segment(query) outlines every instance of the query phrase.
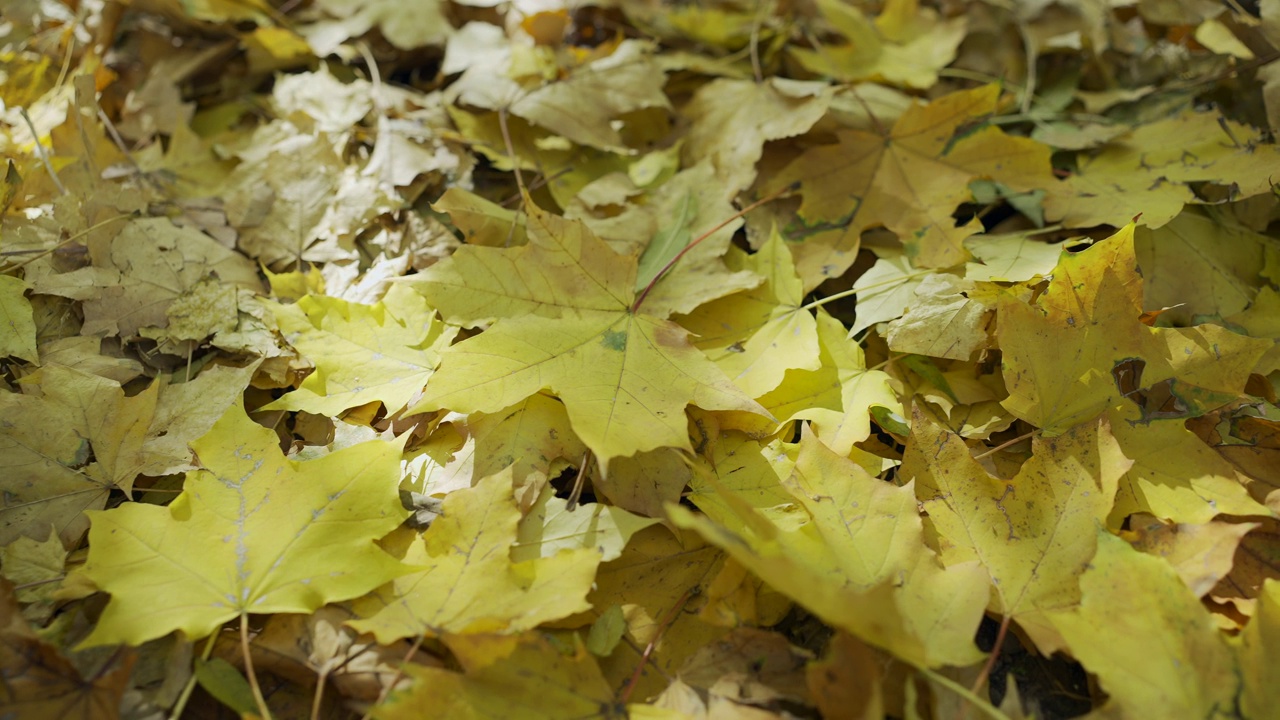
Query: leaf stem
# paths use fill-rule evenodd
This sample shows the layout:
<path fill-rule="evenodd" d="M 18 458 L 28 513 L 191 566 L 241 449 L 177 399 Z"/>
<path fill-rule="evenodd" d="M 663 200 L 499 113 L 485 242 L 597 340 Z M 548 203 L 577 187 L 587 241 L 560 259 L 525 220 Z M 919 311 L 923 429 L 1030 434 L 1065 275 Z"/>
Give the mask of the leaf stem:
<path fill-rule="evenodd" d="M 659 271 L 638 296 L 630 309 L 633 314 L 637 312 L 652 289 L 679 260 L 688 252 L 716 232 L 747 213 L 796 189 L 799 183 L 792 183 L 769 195 L 750 204 L 694 239 L 678 253 Z"/>
<path fill-rule="evenodd" d="M 180 695 L 170 712 L 169 720 L 180 720 L 186 705 L 198 681 L 197 676 L 193 670 Z M 215 632 L 209 636 L 201 656 L 201 660 L 207 660 L 211 655 L 219 632 Z"/>
<path fill-rule="evenodd" d="M 969 702 L 985 715 L 993 720 L 1010 720 L 1008 716 L 978 696 L 973 692 L 953 680 L 942 675 L 926 667 L 916 666 L 918 670 L 929 679 L 950 690 Z"/>
<path fill-rule="evenodd" d="M 931 274 L 935 270 L 919 270 L 912 273 L 862 287 L 856 287 L 822 298 L 801 306 L 800 310 L 810 310 L 842 298 L 849 297 L 870 290 L 894 285 L 902 282 Z"/>
<path fill-rule="evenodd" d="M 246 672 L 255 701 L 263 720 L 273 720 L 260 688 L 253 665 L 251 656 L 248 629 L 249 622 L 247 613 L 242 613 L 240 617 L 240 626 L 241 646 Z"/>
<path fill-rule="evenodd" d="M 618 694 L 618 702 L 624 705 L 628 703 L 633 692 L 638 683 L 644 667 L 648 661 L 652 652 L 667 630 L 673 623 L 678 612 L 682 610 L 697 591 L 698 587 L 689 587 L 668 611 L 660 623 L 657 631 L 654 636 L 646 646 L 632 675 L 625 686 Z"/>
<path fill-rule="evenodd" d="M 996 638 L 989 656 L 973 685 L 972 692 L 976 694 L 981 690 L 986 683 L 1002 648 L 1005 639 L 1011 622 L 1011 616 L 1007 614 L 1002 618 Z"/>
<path fill-rule="evenodd" d="M 972 458 L 975 460 L 980 460 L 1031 437 L 1038 431 L 1036 429 L 1014 438 L 990 449 Z"/>

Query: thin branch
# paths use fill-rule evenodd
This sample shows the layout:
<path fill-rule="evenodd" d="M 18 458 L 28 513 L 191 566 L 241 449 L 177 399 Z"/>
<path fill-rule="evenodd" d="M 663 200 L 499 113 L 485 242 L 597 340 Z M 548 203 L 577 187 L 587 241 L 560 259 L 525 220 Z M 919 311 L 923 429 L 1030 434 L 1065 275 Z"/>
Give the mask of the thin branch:
<path fill-rule="evenodd" d="M 420 634 L 403 658 L 401 663 L 390 681 L 382 687 L 378 699 L 367 710 L 360 720 L 369 720 L 374 709 L 375 709 L 383 703 L 396 683 L 403 677 L 403 667 L 408 664 L 426 639 L 426 634 Z"/>
<path fill-rule="evenodd" d="M 51 178 L 55 185 L 62 195 L 67 195 L 68 191 L 61 182 L 50 161 L 47 153 L 40 139 L 39 133 L 24 107 L 18 107 L 19 111 L 30 129 L 37 152 Z"/>

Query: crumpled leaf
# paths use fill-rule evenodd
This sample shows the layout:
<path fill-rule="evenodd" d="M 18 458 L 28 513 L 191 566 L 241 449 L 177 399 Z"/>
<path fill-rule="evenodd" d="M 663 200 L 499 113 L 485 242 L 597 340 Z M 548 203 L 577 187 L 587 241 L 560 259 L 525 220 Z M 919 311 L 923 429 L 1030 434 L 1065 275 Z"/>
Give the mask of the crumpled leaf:
<path fill-rule="evenodd" d="M 138 475 L 158 476 L 193 469 L 188 442 L 206 433 L 227 406 L 241 394 L 256 365 L 243 369 L 212 367 L 190 382 L 175 384 L 156 381 L 134 396 L 128 396 L 117 382 L 59 365 L 48 364 L 29 380 L 43 391 L 44 397 L 0 392 L 0 485 L 6 501 L 0 511 L 0 543 L 7 543 L 20 534 L 41 533 L 51 523 L 64 543 L 74 546 L 88 526 L 83 511 L 101 509 L 112 486 L 129 493 Z"/>
<path fill-rule="evenodd" d="M 394 1 L 380 0 L 373 2 L 362 0 L 320 0 L 316 5 L 333 17 L 300 29 L 309 42 L 314 53 L 319 57 L 324 57 L 350 38 L 359 37 L 376 26 L 387 40 L 398 48 L 407 50 L 440 43 L 450 34 L 451 27 L 445 14 L 445 6 L 438 0 L 425 0 L 406 7 Z"/>
<path fill-rule="evenodd" d="M 652 57 L 652 43 L 629 39 L 621 42 L 613 53 L 579 68 L 564 78 L 522 95 L 509 106 L 513 114 L 540 125 L 575 143 L 622 153 L 631 152 L 611 123 L 616 117 L 645 108 L 670 108 L 670 103 L 662 89 L 666 78 Z"/>
<path fill-rule="evenodd" d="M 78 717 L 106 720 L 119 717 L 118 709 L 124 695 L 130 688 L 130 678 L 138 656 L 132 652 L 113 657 L 88 678 L 52 644 L 36 633 L 22 617 L 11 582 L 0 579 L 0 667 L 5 668 L 5 681 L 0 693 L 0 700 L 8 716 L 23 719 Z"/>
<path fill-rule="evenodd" d="M 550 556 L 516 562 L 511 555 L 521 514 L 513 499 L 509 470 L 447 495 L 441 512 L 421 538 L 412 540 L 402 561 L 422 569 L 403 576 L 355 603 L 356 612 L 364 618 L 348 623 L 360 632 L 372 633 L 382 643 L 423 634 L 438 635 L 513 634 L 590 608 L 585 601 L 602 554 L 594 547 L 565 549 Z"/>
<path fill-rule="evenodd" d="M 464 246 L 450 260 L 428 268 L 417 286 L 449 321 L 473 324 L 497 317 L 503 318 L 483 332 L 443 351 L 441 366 L 429 382 L 422 400 L 409 409 L 408 414 L 444 408 L 460 412 L 493 412 L 547 388 L 563 400 L 575 431 L 606 470 L 609 459 L 661 447 L 691 448 L 684 409 L 690 403 L 702 408 L 764 412 L 688 342 L 685 329 L 642 312 L 633 312 L 635 258 L 618 256 L 583 226 L 529 206 L 529 244 L 511 250 Z"/>
<path fill-rule="evenodd" d="M 182 494 L 168 507 L 131 503 L 91 514 L 90 551 L 83 573 L 112 597 L 85 645 L 120 643 L 136 645 L 178 629 L 194 640 L 211 634 L 225 621 L 250 613 L 312 612 L 325 603 L 356 597 L 409 570 L 373 543 L 400 524 L 405 516 L 398 495 L 400 442 L 369 441 L 302 464 L 281 456 L 276 433 L 251 421 L 237 401 L 208 433 L 192 445 L 205 468 L 189 474 Z"/>
<path fill-rule="evenodd" d="M 757 175 L 756 166 L 766 142 L 799 135 L 810 129 L 825 113 L 831 101 L 832 91 L 826 83 L 799 81 L 772 76 L 762 84 L 747 80 L 723 79 L 714 80 L 701 87 L 682 112 L 693 124 L 686 142 L 684 154 L 686 166 L 693 166 L 704 159 L 710 158 L 716 171 L 717 180 L 731 196 L 750 186 Z"/>
<path fill-rule="evenodd" d="M 913 301 L 903 316 L 890 322 L 885 338 L 893 352 L 967 361 L 978 351 L 988 345 L 988 325 L 992 320 L 990 308 L 975 296 L 975 283 L 949 274 L 935 274 L 924 277 L 915 289 Z"/>

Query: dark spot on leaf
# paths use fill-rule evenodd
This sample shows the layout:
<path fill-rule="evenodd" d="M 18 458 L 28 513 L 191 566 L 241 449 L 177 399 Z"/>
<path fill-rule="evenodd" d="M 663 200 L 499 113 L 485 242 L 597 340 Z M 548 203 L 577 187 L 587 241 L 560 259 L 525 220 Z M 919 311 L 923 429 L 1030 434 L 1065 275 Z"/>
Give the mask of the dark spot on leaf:
<path fill-rule="evenodd" d="M 625 332 L 610 330 L 606 330 L 602 338 L 602 345 L 612 350 L 619 351 L 625 351 L 627 343 L 627 335 Z"/>

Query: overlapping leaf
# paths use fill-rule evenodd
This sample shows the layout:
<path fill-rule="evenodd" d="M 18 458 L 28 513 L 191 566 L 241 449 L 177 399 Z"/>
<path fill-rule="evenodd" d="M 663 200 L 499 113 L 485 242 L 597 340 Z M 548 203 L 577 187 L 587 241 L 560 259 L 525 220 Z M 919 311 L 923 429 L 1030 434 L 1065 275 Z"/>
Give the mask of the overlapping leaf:
<path fill-rule="evenodd" d="M 133 502 L 91 515 L 90 554 L 83 573 L 112 598 L 85 644 L 138 644 L 180 629 L 190 638 L 204 638 L 228 620 L 250 613 L 310 613 L 325 603 L 356 597 L 409 570 L 373 543 L 401 523 L 405 515 L 398 497 L 400 442 L 369 441 L 301 464 L 281 456 L 275 433 L 251 421 L 238 401 L 193 447 L 205 468 L 189 474 L 184 492 L 168 507 Z"/>
<path fill-rule="evenodd" d="M 508 250 L 480 247 L 462 247 L 449 262 L 431 267 L 417 286 L 448 320 L 468 324 L 502 318 L 484 332 L 447 349 L 421 400 L 409 413 L 445 408 L 460 412 L 494 412 L 546 388 L 563 400 L 575 431 L 605 467 L 612 458 L 661 447 L 690 448 L 684 407 L 764 412 L 689 343 L 685 329 L 643 312 L 632 312 L 636 259 L 617 255 L 580 223 L 568 221 L 530 206 L 528 245 Z"/>

